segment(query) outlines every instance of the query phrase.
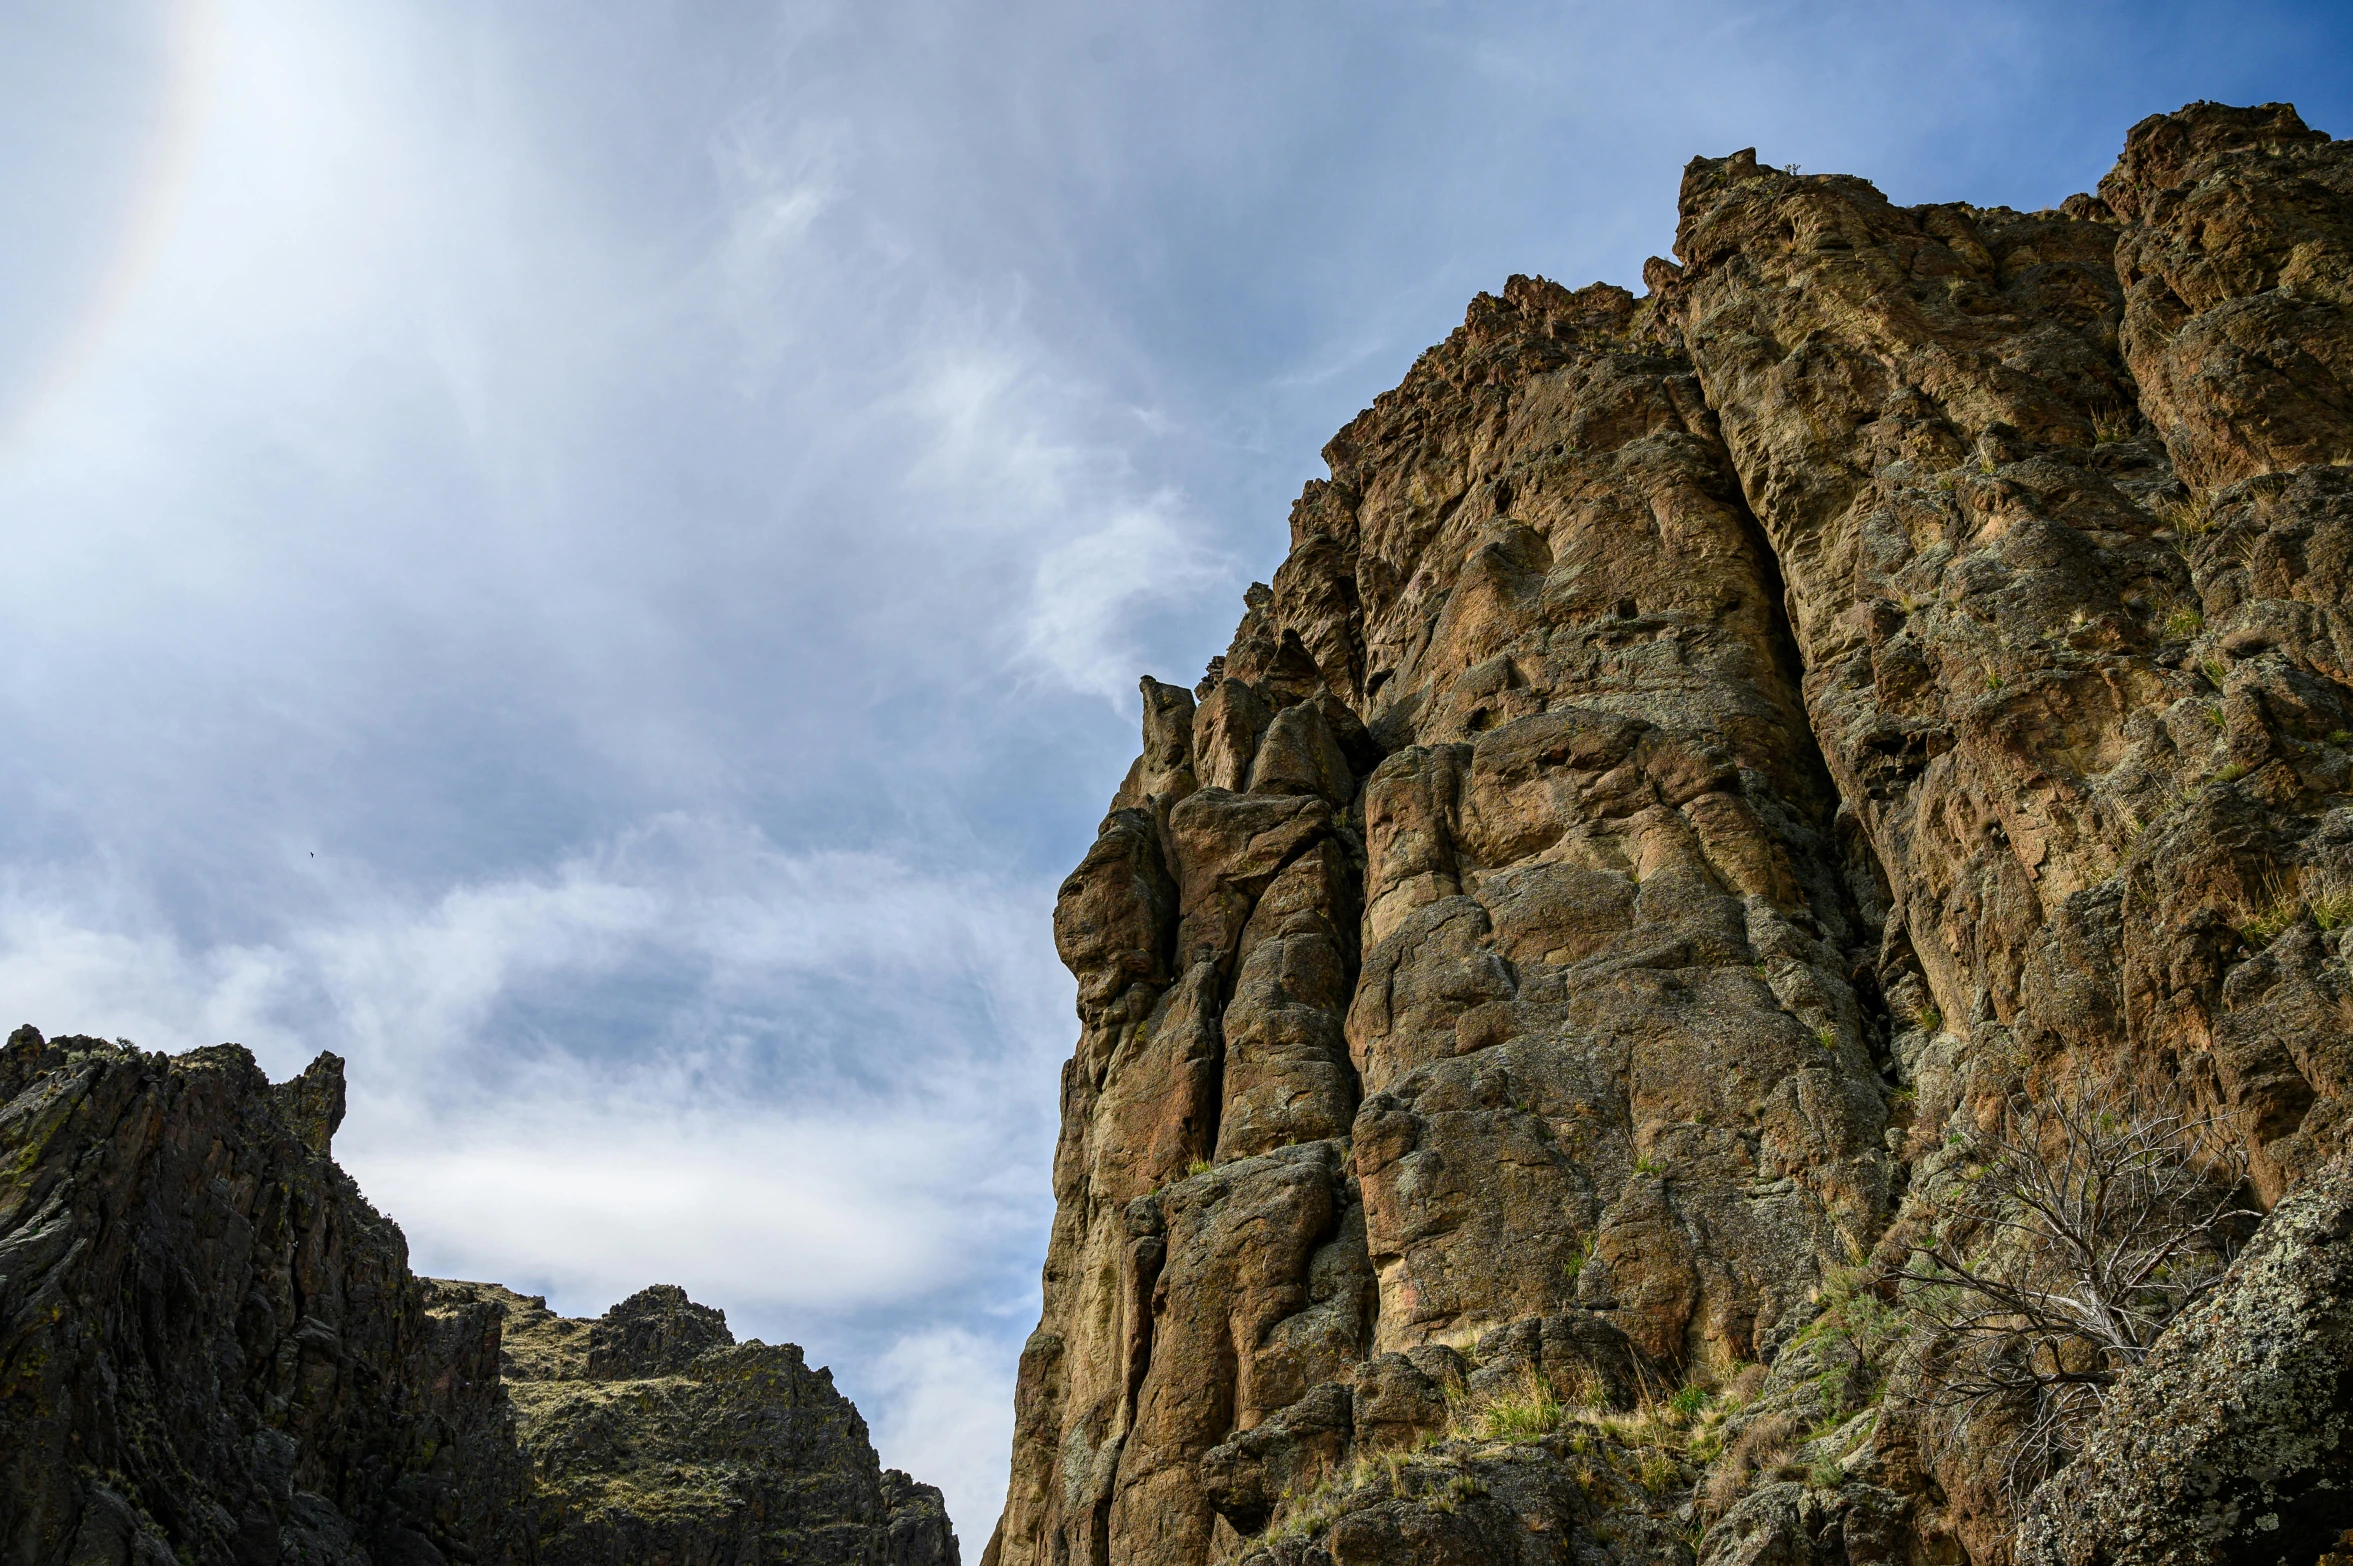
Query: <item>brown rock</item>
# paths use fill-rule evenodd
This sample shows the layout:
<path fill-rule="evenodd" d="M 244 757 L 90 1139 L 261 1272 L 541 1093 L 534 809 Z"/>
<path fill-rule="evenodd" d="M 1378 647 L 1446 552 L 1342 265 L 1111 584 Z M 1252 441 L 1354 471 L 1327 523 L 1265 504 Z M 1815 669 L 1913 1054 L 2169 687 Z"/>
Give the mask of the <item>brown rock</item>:
<path fill-rule="evenodd" d="M 1336 437 L 1291 515 L 1290 555 L 1246 608 L 1176 743 L 1178 702 L 1148 685 L 1144 758 L 1072 891 L 1103 940 L 1064 940 L 1086 1028 L 1066 1079 L 1043 1318 L 1023 1363 L 1010 1495 L 990 1559 L 1015 1563 L 1692 1558 L 1675 1504 L 1707 1522 L 1706 1560 L 2009 1561 L 2017 1512 L 1994 1452 L 1876 1398 L 1852 1268 L 1922 1232 L 1945 1128 L 2084 1068 L 2241 1128 L 2266 1203 L 2342 1148 L 2353 1088 L 2353 638 L 2352 145 L 2309 132 L 2288 108 L 2199 105 L 2135 126 L 2114 176 L 2056 211 L 1894 205 L 1861 180 L 1773 170 L 1747 151 L 1687 170 L 1674 261 L 1645 268 L 1650 297 L 1516 277 Z M 1748 1388 L 1714 1475 L 1559 1411 L 1563 1393 L 1648 1408 L 1686 1379 Z"/>

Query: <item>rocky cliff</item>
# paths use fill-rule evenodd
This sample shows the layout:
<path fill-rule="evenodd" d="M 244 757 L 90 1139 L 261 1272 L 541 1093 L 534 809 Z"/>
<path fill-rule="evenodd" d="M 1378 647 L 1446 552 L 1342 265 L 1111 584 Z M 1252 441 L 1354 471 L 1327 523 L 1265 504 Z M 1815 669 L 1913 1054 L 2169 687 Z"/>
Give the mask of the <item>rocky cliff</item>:
<path fill-rule="evenodd" d="M 1747 151 L 1687 169 L 1673 261 L 1649 263 L 1645 296 L 1516 277 L 1336 437 L 1292 513 L 1290 551 L 1195 689 L 1143 681 L 1143 750 L 1058 903 L 1054 936 L 1077 981 L 1081 1039 L 1066 1069 L 1042 1321 L 1021 1356 L 1011 1483 L 991 1566 L 1419 1562 L 2314 1561 L 2353 1520 L 2339 1217 L 2353 1079 L 2353 599 L 2353 146 L 2307 129 L 2290 108 L 2199 105 L 2136 126 L 2112 175 L 2055 211 L 1894 205 L 1861 179 L 1770 168 Z M 2230 1131 L 2268 1221 L 2203 1314 L 2112 1392 L 2102 1426 L 2032 1504 L 1990 1430 L 1914 1395 L 1897 1277 L 2002 1107 L 2093 1080 Z M 2165 1484 L 2135 1444 L 2173 1426 Z M 2228 1365 L 2245 1401 L 2217 1416 L 2213 1366 Z"/>
<path fill-rule="evenodd" d="M 169 1057 L 86 1037 L 49 1040 L 24 1027 L 0 1051 L 0 1561 L 10 1566 L 555 1566 L 652 1561 L 688 1566 L 792 1561 L 860 1566 L 955 1566 L 958 1550 L 936 1490 L 879 1467 L 856 1409 L 791 1345 L 736 1344 L 721 1315 L 664 1286 L 642 1292 L 595 1321 L 567 1321 L 498 1286 L 421 1280 L 409 1271 L 405 1239 L 330 1158 L 330 1140 L 345 1111 L 341 1061 L 325 1054 L 298 1078 L 272 1087 L 242 1048 L 227 1045 Z"/>
<path fill-rule="evenodd" d="M 809 1370 L 799 1347 L 735 1342 L 721 1312 L 695 1304 L 676 1286 L 649 1287 L 594 1320 L 564 1318 L 547 1311 L 545 1301 L 489 1284 L 436 1282 L 445 1295 L 493 1308 L 504 1322 L 500 1367 L 534 1471 L 539 1566 L 631 1566 L 642 1561 L 684 1566 L 730 1566 L 743 1561 L 787 1561 L 816 1566 L 958 1566 L 958 1550 L 939 1490 L 879 1465 L 856 1407 L 834 1389 L 828 1369 Z"/>

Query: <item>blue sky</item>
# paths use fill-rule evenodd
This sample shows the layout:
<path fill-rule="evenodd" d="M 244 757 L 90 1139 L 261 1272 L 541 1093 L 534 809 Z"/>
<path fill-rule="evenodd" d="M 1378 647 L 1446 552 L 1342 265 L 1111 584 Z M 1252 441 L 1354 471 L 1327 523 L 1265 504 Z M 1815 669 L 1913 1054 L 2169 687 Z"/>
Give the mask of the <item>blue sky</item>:
<path fill-rule="evenodd" d="M 1682 162 L 1755 144 L 1767 161 L 1864 174 L 1899 200 L 2047 206 L 2099 179 L 2133 120 L 2195 98 L 2295 101 L 2319 128 L 2353 134 L 2353 15 L 2331 6 L 1242 4 L 510 4 L 96 0 L 0 6 L 0 531 L 0 1013 L 170 1049 L 240 1039 L 280 1076 L 328 1047 L 351 1059 L 353 1104 L 338 1153 L 432 1272 L 499 1279 L 589 1314 L 648 1281 L 679 1281 L 748 1333 L 803 1342 L 861 1402 L 886 1460 L 943 1484 L 973 1554 L 1001 1500 L 1015 1353 L 1035 1317 L 1058 1069 L 1074 1029 L 1046 918 L 1134 747 L 1135 675 L 1192 680 L 1285 544 L 1284 515 L 1323 441 L 1512 271 L 1629 283 L 1670 241 Z"/>

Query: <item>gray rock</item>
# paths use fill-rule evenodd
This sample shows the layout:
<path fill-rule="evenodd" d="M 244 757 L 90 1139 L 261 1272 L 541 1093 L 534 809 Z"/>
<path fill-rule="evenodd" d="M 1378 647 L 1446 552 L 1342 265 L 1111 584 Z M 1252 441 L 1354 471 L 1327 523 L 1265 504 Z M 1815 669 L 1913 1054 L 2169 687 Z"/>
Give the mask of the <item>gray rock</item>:
<path fill-rule="evenodd" d="M 2019 1566 L 2254 1566 L 2311 1562 L 2353 1530 L 2353 1166 L 2342 1160 L 2309 1177 L 2272 1211 L 2217 1293 L 2163 1336 L 2147 1360 L 2121 1380 L 2084 1452 L 2036 1492 L 2019 1523 Z"/>

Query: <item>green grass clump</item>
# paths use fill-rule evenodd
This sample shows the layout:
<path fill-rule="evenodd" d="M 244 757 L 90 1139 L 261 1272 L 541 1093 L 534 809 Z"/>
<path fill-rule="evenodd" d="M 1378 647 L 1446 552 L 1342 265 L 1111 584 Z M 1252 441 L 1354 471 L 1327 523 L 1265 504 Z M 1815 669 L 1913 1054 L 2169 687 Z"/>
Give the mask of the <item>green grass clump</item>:
<path fill-rule="evenodd" d="M 2158 516 L 2178 533 L 2193 536 L 2205 533 L 2213 526 L 2214 520 L 2208 503 L 2194 495 L 2184 500 L 2154 508 Z"/>
<path fill-rule="evenodd" d="M 2263 947 L 2307 913 L 2321 930 L 2328 931 L 2353 923 L 2353 889 L 2337 889 L 2306 895 L 2290 894 L 2275 881 L 2267 890 L 2269 894 L 2262 906 L 2241 919 L 2235 927 L 2250 947 Z"/>
<path fill-rule="evenodd" d="M 1567 1414 L 1567 1405 L 1557 1396 L 1549 1382 L 1538 1376 L 1519 1393 L 1500 1396 L 1473 1414 L 1468 1433 L 1487 1440 L 1519 1443 L 1536 1441 L 1558 1429 Z"/>
<path fill-rule="evenodd" d="M 2268 943 L 2295 921 L 2298 910 L 2291 906 L 2265 910 L 2242 921 L 2238 927 L 2242 936 L 2250 946 L 2262 946 Z"/>
<path fill-rule="evenodd" d="M 1196 1159 L 1188 1166 L 1187 1177 L 1197 1176 L 1211 1172 L 1215 1166 L 1211 1161 L 1204 1159 Z"/>
<path fill-rule="evenodd" d="M 2170 636 L 2187 637 L 2197 634 L 2203 628 L 2203 616 L 2195 610 L 2181 609 L 2173 612 L 2166 620 L 2165 627 Z"/>
<path fill-rule="evenodd" d="M 2130 438 L 2136 431 L 2132 412 L 2117 404 L 2104 402 L 2089 409 L 2089 419 L 2098 443 L 2113 443 Z"/>

